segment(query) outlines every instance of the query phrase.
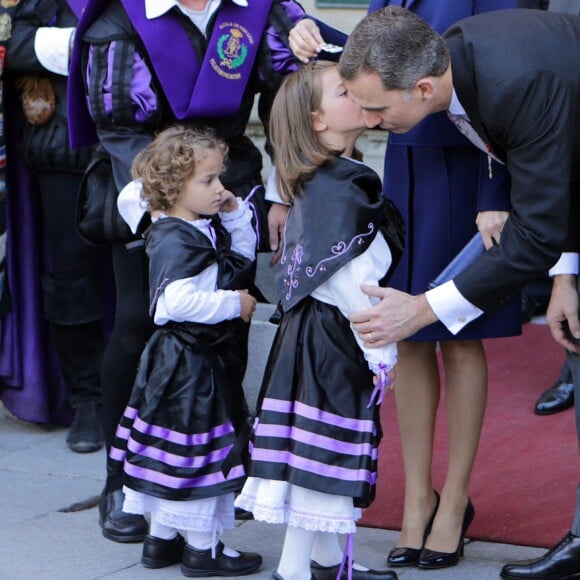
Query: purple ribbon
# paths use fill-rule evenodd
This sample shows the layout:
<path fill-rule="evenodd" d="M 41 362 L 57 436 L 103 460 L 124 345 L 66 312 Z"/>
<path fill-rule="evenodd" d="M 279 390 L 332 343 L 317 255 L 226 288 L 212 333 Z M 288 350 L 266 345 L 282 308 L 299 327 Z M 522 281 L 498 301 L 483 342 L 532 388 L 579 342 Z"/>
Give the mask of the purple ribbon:
<path fill-rule="evenodd" d="M 259 189 L 265 187 L 260 184 L 253 187 L 249 194 L 246 196 L 245 200 L 249 205 L 253 213 L 254 219 L 256 225 L 255 229 L 256 235 L 256 247 L 260 248 L 260 235 L 259 220 L 259 216 L 256 208 L 254 204 L 250 201 L 251 199 L 257 191 Z"/>
<path fill-rule="evenodd" d="M 367 408 L 371 407 L 373 403 L 380 405 L 384 398 L 385 392 L 391 388 L 392 384 L 388 372 L 389 370 L 386 364 L 381 362 L 379 365 L 379 371 L 377 374 L 378 378 L 368 403 Z"/>
<path fill-rule="evenodd" d="M 348 560 L 348 580 L 352 580 L 352 575 L 354 555 L 354 533 L 349 533 L 346 540 L 345 547 L 343 552 L 343 556 L 337 575 L 336 579 L 341 580 L 343 571 L 347 560 Z"/>

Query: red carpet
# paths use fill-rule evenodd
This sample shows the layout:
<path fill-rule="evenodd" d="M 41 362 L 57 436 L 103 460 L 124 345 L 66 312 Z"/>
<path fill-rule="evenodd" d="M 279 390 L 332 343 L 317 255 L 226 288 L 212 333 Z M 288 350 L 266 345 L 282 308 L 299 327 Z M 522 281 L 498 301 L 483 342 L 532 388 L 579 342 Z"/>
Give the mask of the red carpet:
<path fill-rule="evenodd" d="M 533 407 L 540 393 L 557 378 L 563 359 L 563 350 L 554 343 L 546 326 L 526 324 L 522 336 L 485 341 L 489 370 L 489 398 L 480 446 L 471 480 L 471 496 L 477 515 L 469 530 L 468 538 L 540 547 L 552 546 L 570 529 L 575 507 L 575 489 L 580 480 L 580 463 L 572 409 L 549 416 L 538 416 L 533 413 Z M 361 523 L 368 526 L 400 530 L 403 501 L 403 469 L 394 398 L 386 396 L 382 410 L 384 435 L 379 458 L 379 480 L 377 498 L 367 511 Z M 443 483 L 447 459 L 447 440 L 445 414 L 441 403 L 438 417 L 433 472 L 435 487 L 440 489 Z"/>

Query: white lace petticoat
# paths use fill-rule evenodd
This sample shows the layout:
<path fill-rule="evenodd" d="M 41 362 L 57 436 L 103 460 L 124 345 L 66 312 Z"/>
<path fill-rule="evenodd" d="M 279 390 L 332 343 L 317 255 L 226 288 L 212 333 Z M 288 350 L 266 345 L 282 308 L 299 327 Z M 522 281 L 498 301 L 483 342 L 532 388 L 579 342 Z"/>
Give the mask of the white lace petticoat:
<path fill-rule="evenodd" d="M 182 531 L 209 532 L 220 534 L 225 530 L 235 528 L 234 501 L 234 493 L 199 500 L 179 501 L 167 500 L 143 494 L 123 486 L 125 497 L 123 512 L 145 515 L 149 516 L 160 524 Z"/>
<path fill-rule="evenodd" d="M 361 516 L 361 508 L 355 508 L 351 497 L 333 495 L 307 489 L 281 481 L 249 477 L 246 482 L 240 494 L 235 501 L 235 506 L 252 512 L 255 520 L 271 523 L 286 523 L 291 526 L 313 531 L 347 534 L 356 532 L 356 522 Z"/>

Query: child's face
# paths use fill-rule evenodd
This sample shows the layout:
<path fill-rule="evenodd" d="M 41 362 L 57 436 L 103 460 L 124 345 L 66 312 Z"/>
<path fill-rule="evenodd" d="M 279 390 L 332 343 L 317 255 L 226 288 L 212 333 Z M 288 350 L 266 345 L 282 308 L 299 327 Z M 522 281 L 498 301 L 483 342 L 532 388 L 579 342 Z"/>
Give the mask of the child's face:
<path fill-rule="evenodd" d="M 318 113 L 321 119 L 330 131 L 339 134 L 360 134 L 366 127 L 365 119 L 361 107 L 353 102 L 348 94 L 344 84 L 335 66 L 322 72 L 322 94 L 321 105 Z"/>
<path fill-rule="evenodd" d="M 182 190 L 172 209 L 174 215 L 192 221 L 203 215 L 215 215 L 219 210 L 222 201 L 222 194 L 224 187 L 220 180 L 220 176 L 223 171 L 223 157 L 220 151 L 216 149 L 202 150 L 196 157 L 195 174 L 186 181 Z"/>

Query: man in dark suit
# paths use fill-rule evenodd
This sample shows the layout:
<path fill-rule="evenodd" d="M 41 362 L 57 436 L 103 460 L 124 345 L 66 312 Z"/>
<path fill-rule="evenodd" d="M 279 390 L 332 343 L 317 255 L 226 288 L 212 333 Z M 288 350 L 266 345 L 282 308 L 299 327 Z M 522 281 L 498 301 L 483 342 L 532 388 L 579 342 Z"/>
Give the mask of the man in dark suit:
<path fill-rule="evenodd" d="M 440 37 L 425 22 L 404 8 L 390 7 L 365 17 L 350 36 L 338 66 L 353 100 L 363 106 L 369 127 L 379 127 L 403 134 L 430 114 L 445 110 L 463 133 L 487 154 L 505 164 L 512 178 L 510 215 L 491 248 L 451 280 L 417 297 L 391 289 L 364 287 L 368 294 L 383 299 L 375 307 L 350 317 L 354 325 L 366 342 L 378 346 L 403 339 L 439 319 L 454 334 L 484 312 L 496 310 L 518 288 L 551 268 L 556 276 L 549 313 L 551 329 L 556 339 L 573 353 L 580 351 L 564 333 L 565 322 L 574 336 L 580 338 L 576 287 L 577 257 L 563 250 L 580 250 L 580 227 L 573 224 L 580 219 L 576 206 L 580 185 L 580 17 L 536 11 L 509 10 L 486 13 L 462 20 Z M 563 578 L 580 572 L 580 516 L 571 531 L 557 547 L 538 560 L 504 567 L 501 574 L 507 578 Z"/>

